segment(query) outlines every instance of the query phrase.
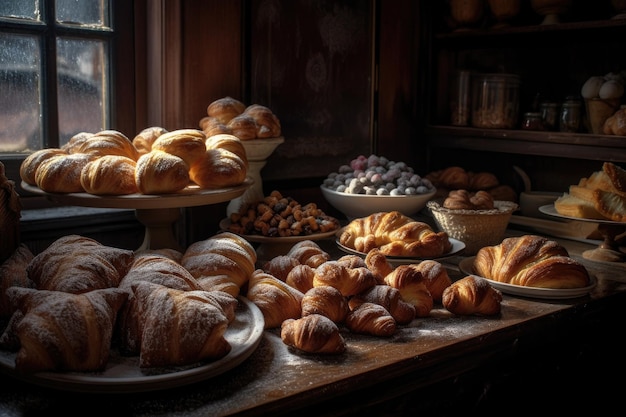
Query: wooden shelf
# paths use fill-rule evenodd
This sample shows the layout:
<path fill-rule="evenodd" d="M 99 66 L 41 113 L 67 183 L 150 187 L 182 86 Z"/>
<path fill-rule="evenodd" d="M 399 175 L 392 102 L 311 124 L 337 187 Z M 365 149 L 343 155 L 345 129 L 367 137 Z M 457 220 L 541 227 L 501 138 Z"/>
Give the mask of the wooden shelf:
<path fill-rule="evenodd" d="M 469 150 L 516 154 L 547 156 L 566 158 L 617 162 L 626 162 L 626 137 L 618 136 L 532 131 L 489 129 L 481 129 L 466 127 L 440 126 L 428 126 L 425 130 L 426 135 L 429 139 L 429 146 L 436 148 L 451 148 L 459 150 Z"/>

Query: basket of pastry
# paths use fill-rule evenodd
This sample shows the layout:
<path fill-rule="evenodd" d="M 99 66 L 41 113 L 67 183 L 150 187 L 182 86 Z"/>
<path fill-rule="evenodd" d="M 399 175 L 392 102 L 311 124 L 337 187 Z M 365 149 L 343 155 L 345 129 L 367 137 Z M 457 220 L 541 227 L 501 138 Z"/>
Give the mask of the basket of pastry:
<path fill-rule="evenodd" d="M 517 204 L 510 201 L 494 200 L 490 193 L 483 191 L 471 192 L 467 190 L 451 190 L 441 205 L 435 201 L 429 202 L 427 206 L 433 215 L 439 229 L 446 232 L 450 237 L 460 240 L 465 243 L 465 254 L 475 254 L 481 247 L 499 243 L 503 237 L 512 214 L 517 208 Z"/>

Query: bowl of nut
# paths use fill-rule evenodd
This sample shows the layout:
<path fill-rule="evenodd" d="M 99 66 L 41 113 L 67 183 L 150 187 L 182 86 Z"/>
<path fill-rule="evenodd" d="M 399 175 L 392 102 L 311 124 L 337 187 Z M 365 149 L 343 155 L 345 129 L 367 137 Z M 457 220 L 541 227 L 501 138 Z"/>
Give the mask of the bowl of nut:
<path fill-rule="evenodd" d="M 373 155 L 366 157 L 361 155 L 351 161 L 349 165 L 343 165 L 335 172 L 329 174 L 320 187 L 322 194 L 329 204 L 345 215 L 350 220 L 379 212 L 398 211 L 408 216 L 414 215 L 424 208 L 429 200 L 435 195 L 436 189 L 431 182 L 415 173 L 413 169 L 402 162 L 389 161 L 386 157 Z"/>

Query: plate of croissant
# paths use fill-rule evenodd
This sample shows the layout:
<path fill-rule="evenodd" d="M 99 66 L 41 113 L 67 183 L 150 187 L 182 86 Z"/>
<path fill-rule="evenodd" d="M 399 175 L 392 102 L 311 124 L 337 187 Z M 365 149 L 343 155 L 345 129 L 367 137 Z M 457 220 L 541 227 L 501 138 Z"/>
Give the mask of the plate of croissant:
<path fill-rule="evenodd" d="M 501 244 L 483 247 L 475 256 L 465 258 L 459 264 L 459 269 L 465 274 L 478 276 L 484 278 L 494 287 L 507 294 L 534 298 L 549 299 L 567 299 L 585 296 L 590 293 L 597 284 L 596 278 L 589 273 L 583 264 L 570 257 L 564 247 L 552 240 L 538 235 L 525 235 L 503 239 Z"/>

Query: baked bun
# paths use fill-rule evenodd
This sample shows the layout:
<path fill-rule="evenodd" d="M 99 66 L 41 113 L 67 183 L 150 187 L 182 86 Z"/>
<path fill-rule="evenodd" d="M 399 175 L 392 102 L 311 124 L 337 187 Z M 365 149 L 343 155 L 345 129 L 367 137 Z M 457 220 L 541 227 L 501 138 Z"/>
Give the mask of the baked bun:
<path fill-rule="evenodd" d="M 112 155 L 118 155 L 127 157 L 136 161 L 139 157 L 139 153 L 129 138 L 119 131 L 111 130 L 103 130 L 88 137 L 76 151 L 78 153 L 83 153 L 97 156 Z"/>
<path fill-rule="evenodd" d="M 205 141 L 206 137 L 203 132 L 195 129 L 180 129 L 164 133 L 156 138 L 152 145 L 152 150 L 160 150 L 177 156 L 184 160 L 187 165 L 191 166 L 202 157 L 206 149 Z"/>
<path fill-rule="evenodd" d="M 136 161 L 127 157 L 118 155 L 106 155 L 92 161 L 88 162 L 82 170 L 80 178 L 81 184 L 87 193 L 98 195 L 125 195 L 139 192 L 135 180 L 135 175 Z"/>
<path fill-rule="evenodd" d="M 245 110 L 246 106 L 240 101 L 228 96 L 216 100 L 209 104 L 207 108 L 207 115 L 218 119 L 221 123 L 226 124 L 233 118 L 241 114 Z"/>
<path fill-rule="evenodd" d="M 64 150 L 57 148 L 44 148 L 36 151 L 27 156 L 22 163 L 20 167 L 20 176 L 23 181 L 29 185 L 36 186 L 35 174 L 40 164 L 44 161 L 52 157 L 60 155 L 67 155 L 68 153 Z"/>
<path fill-rule="evenodd" d="M 37 186 L 43 191 L 53 193 L 68 193 L 85 192 L 80 180 L 82 170 L 90 161 L 95 160 L 97 156 L 88 154 L 78 153 L 65 155 L 61 154 L 44 160 L 38 167 L 35 173 L 35 181 Z"/>
<path fill-rule="evenodd" d="M 177 192 L 185 188 L 190 183 L 189 170 L 188 165 L 179 157 L 166 152 L 155 150 L 141 156 L 137 162 L 135 173 L 135 180 L 139 191 L 143 194 L 164 194 Z"/>
<path fill-rule="evenodd" d="M 132 141 L 140 156 L 148 152 L 152 149 L 152 145 L 157 138 L 163 134 L 169 132 L 165 129 L 157 126 L 153 126 L 144 129 L 135 136 Z"/>

